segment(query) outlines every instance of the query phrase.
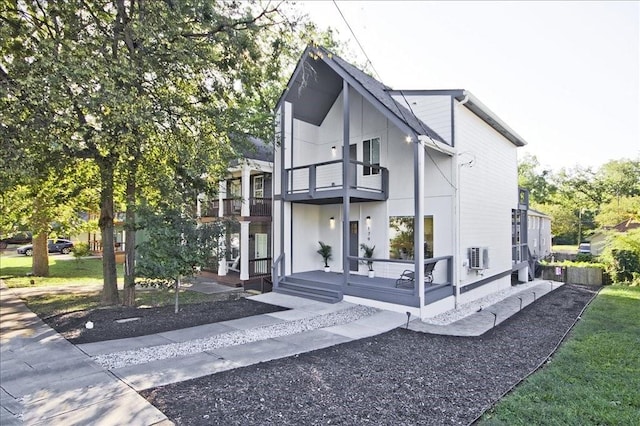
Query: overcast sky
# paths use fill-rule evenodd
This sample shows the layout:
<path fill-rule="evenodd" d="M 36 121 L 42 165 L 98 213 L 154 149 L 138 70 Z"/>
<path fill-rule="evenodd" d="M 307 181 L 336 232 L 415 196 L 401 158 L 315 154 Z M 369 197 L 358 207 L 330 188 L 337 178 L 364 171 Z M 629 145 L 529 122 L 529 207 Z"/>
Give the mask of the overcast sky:
<path fill-rule="evenodd" d="M 470 91 L 529 143 L 518 151 L 521 158 L 527 152 L 536 155 L 543 166 L 558 171 L 561 167 L 590 166 L 596 168 L 611 159 L 640 159 L 640 1 L 611 2 L 542 2 L 338 1 L 338 5 L 384 83 L 395 89 L 465 89 Z M 337 30 L 359 62 L 365 63 L 364 56 L 332 1 L 307 1 L 298 4 L 322 28 L 330 26 Z"/>

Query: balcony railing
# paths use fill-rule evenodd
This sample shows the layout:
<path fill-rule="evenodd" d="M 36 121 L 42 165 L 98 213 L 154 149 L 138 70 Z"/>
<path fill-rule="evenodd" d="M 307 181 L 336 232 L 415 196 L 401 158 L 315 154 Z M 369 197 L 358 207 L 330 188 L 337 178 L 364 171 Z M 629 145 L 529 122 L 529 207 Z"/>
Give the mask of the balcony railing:
<path fill-rule="evenodd" d="M 311 198 L 333 197 L 337 191 L 341 191 L 344 187 L 342 168 L 342 159 L 296 167 L 285 170 L 285 196 L 307 195 Z M 389 179 L 388 168 L 359 161 L 352 160 L 348 163 L 351 168 L 349 188 L 357 192 L 358 196 L 367 198 L 367 194 L 373 199 L 386 198 L 388 193 Z M 363 173 L 365 168 L 370 170 L 371 174 L 367 175 Z"/>
<path fill-rule="evenodd" d="M 272 208 L 271 210 L 272 198 L 252 198 L 249 200 L 250 212 L 250 216 L 271 216 Z M 223 212 L 224 216 L 239 216 L 242 212 L 242 200 L 238 198 L 227 198 L 222 200 L 223 204 Z M 207 202 L 203 205 L 203 209 L 201 213 L 202 217 L 218 217 L 220 204 L 219 200 L 215 200 Z"/>

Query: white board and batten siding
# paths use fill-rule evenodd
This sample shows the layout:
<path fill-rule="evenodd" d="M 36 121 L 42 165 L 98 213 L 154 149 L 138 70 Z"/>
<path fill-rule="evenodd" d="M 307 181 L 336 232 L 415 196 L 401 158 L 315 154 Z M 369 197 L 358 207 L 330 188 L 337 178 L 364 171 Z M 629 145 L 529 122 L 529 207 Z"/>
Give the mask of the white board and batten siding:
<path fill-rule="evenodd" d="M 460 258 L 465 259 L 468 266 L 468 248 L 473 247 L 489 247 L 489 268 L 479 272 L 463 267 L 459 269 L 459 280 L 462 286 L 511 270 L 511 210 L 517 206 L 517 164 L 516 147 L 510 142 L 464 106 L 458 105 L 455 110 L 456 118 L 456 146 L 460 161 L 459 181 L 460 193 Z M 465 298 L 476 298 L 510 286 L 510 277 L 506 276 L 493 283 L 480 287 L 467 296 L 462 295 L 460 302 L 465 304 Z M 461 165 L 472 160 L 472 164 Z"/>

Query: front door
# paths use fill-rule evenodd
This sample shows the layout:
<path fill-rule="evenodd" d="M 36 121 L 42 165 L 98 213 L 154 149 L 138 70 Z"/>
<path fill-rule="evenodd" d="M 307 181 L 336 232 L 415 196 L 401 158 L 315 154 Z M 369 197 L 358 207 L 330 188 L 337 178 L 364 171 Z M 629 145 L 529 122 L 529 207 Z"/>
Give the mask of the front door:
<path fill-rule="evenodd" d="M 358 257 L 358 221 L 350 221 L 349 224 L 350 233 L 349 238 L 349 255 Z M 358 260 L 350 260 L 349 271 L 358 271 Z"/>
<path fill-rule="evenodd" d="M 268 274 L 268 261 L 264 260 L 257 261 L 260 259 L 266 258 L 267 256 L 268 235 L 265 233 L 255 233 L 255 255 L 254 259 L 256 260 L 255 265 L 255 273 L 260 274 Z"/>

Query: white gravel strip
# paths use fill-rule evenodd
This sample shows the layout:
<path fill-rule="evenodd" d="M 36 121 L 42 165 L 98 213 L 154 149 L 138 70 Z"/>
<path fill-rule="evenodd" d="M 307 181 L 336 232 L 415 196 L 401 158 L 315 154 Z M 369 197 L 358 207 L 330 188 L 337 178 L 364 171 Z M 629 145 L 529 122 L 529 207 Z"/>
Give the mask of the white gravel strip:
<path fill-rule="evenodd" d="M 110 370 L 132 365 L 142 364 L 158 360 L 194 354 L 219 348 L 244 344 L 267 339 L 281 337 L 321 328 L 353 322 L 377 313 L 378 309 L 359 305 L 332 313 L 309 318 L 258 327 L 246 330 L 241 330 L 223 333 L 209 338 L 202 338 L 189 341 L 142 348 L 99 355 L 92 357 L 94 361 L 103 367 Z"/>
<path fill-rule="evenodd" d="M 436 325 L 447 325 L 466 317 L 476 312 L 481 308 L 486 308 L 505 299 L 510 296 L 514 295 L 546 282 L 547 283 L 551 281 L 533 281 L 526 283 L 520 284 L 501 291 L 486 296 L 468 303 L 461 305 L 456 309 L 448 311 L 433 317 L 422 320 L 424 323 Z M 564 283 L 552 282 L 555 289 Z"/>

